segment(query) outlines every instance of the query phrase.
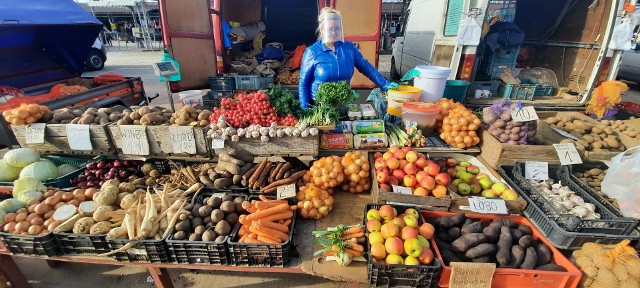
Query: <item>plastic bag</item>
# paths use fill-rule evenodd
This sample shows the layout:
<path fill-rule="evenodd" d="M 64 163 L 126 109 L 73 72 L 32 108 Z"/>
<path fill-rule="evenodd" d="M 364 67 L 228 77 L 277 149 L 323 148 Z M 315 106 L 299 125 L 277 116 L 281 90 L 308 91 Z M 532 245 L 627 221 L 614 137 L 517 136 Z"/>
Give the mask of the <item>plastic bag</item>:
<path fill-rule="evenodd" d="M 367 102 L 373 102 L 373 106 L 380 118 L 384 120 L 387 123 L 391 123 L 399 126 L 402 124 L 401 117 L 394 116 L 387 113 L 388 104 L 387 99 L 383 94 L 383 92 L 378 88 L 376 88 L 371 90 L 370 94 L 367 99 Z"/>
<path fill-rule="evenodd" d="M 470 17 L 465 19 L 460 22 L 459 27 L 457 38 L 458 44 L 463 45 L 478 45 L 480 41 L 482 30 L 482 28 L 475 18 Z"/>
<path fill-rule="evenodd" d="M 632 46 L 633 28 L 630 23 L 630 19 L 624 19 L 621 24 L 615 26 L 613 31 L 611 40 L 610 49 L 619 50 L 629 50 Z"/>
<path fill-rule="evenodd" d="M 620 206 L 620 210 L 624 215 L 629 217 L 640 218 L 640 189 L 640 146 L 636 146 L 625 151 L 617 155 L 611 159 L 611 164 L 601 184 L 602 192 L 608 196 L 617 200 Z"/>
<path fill-rule="evenodd" d="M 485 129 L 499 141 L 502 143 L 506 143 L 516 145 L 525 145 L 534 143 L 537 130 L 537 121 L 516 122 L 512 120 L 511 112 L 512 108 L 518 107 L 516 103 L 508 99 L 507 100 L 497 101 L 491 106 L 483 109 L 483 120 L 486 124 Z"/>

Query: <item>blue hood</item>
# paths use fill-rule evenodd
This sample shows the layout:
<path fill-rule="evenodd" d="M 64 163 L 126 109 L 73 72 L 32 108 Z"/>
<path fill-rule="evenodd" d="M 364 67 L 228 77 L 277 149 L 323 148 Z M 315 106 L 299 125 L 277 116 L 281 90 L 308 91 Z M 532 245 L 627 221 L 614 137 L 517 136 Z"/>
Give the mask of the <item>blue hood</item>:
<path fill-rule="evenodd" d="M 1 0 L 0 5 L 0 84 L 19 88 L 23 88 L 54 81 L 79 76 L 84 68 L 84 60 L 88 54 L 103 25 L 100 21 L 86 11 L 72 0 Z"/>

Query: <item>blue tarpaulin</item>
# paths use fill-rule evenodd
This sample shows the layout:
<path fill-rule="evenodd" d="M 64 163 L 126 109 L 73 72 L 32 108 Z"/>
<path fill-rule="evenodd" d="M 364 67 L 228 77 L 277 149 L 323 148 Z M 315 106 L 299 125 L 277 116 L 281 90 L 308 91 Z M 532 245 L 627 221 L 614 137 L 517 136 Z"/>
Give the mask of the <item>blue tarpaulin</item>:
<path fill-rule="evenodd" d="M 103 25 L 100 21 L 86 11 L 72 0 L 28 0 L 1 0 L 0 5 L 0 84 L 19 88 L 23 88 L 81 75 L 84 68 L 84 61 L 89 52 Z"/>

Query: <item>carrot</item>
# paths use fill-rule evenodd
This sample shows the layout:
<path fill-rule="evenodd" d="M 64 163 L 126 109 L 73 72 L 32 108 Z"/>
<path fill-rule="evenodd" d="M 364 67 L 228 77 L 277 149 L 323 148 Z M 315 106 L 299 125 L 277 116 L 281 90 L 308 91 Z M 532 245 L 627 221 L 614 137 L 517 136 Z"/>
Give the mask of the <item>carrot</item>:
<path fill-rule="evenodd" d="M 240 215 L 239 218 L 238 222 L 244 225 L 250 225 L 250 220 L 249 222 L 246 218 L 246 215 Z"/>
<path fill-rule="evenodd" d="M 286 219 L 283 224 L 284 225 L 288 227 L 289 227 L 292 221 L 291 219 Z"/>
<path fill-rule="evenodd" d="M 344 252 L 352 255 L 355 257 L 362 256 L 362 252 L 355 250 L 347 248 L 346 249 L 345 247 Z"/>
<path fill-rule="evenodd" d="M 247 216 L 248 221 L 249 220 L 255 220 L 269 216 L 283 211 L 285 211 L 290 207 L 286 204 L 280 204 L 278 205 L 264 210 L 258 211 Z"/>
<path fill-rule="evenodd" d="M 248 235 L 250 232 L 248 228 L 246 227 L 248 226 L 243 225 L 238 231 L 238 235 L 242 237 L 243 236 Z"/>
<path fill-rule="evenodd" d="M 257 234 L 253 233 L 251 233 L 247 236 L 250 238 L 257 239 Z"/>
<path fill-rule="evenodd" d="M 274 222 L 272 221 L 282 220 L 291 219 L 293 215 L 293 212 L 291 211 L 285 211 L 275 214 L 262 218 L 260 219 L 267 221 Z"/>
<path fill-rule="evenodd" d="M 348 248 L 361 252 L 365 251 L 363 246 L 353 242 L 350 242 L 347 244 Z"/>
<path fill-rule="evenodd" d="M 244 201 L 241 206 L 242 206 L 242 208 L 246 210 L 250 207 L 252 206 L 250 202 L 246 201 Z"/>
<path fill-rule="evenodd" d="M 277 187 L 283 185 L 289 184 L 295 182 L 295 180 L 290 177 L 291 178 L 287 178 L 275 181 L 270 184 L 266 186 L 261 189 L 262 192 L 266 191 L 268 189 Z"/>
<path fill-rule="evenodd" d="M 285 233 L 289 233 L 289 231 L 288 227 L 281 224 L 276 223 L 267 221 L 262 220 L 264 219 L 260 219 L 256 221 L 258 224 L 263 226 L 269 228 Z"/>
<path fill-rule="evenodd" d="M 286 171 L 288 171 L 292 166 L 290 162 L 286 162 L 281 168 L 278 172 L 275 178 L 277 180 L 278 180 L 282 179 Z"/>
<path fill-rule="evenodd" d="M 260 165 L 258 164 L 259 165 L 255 165 L 250 169 L 242 175 L 242 179 L 244 180 L 248 180 L 253 174 Z"/>
<path fill-rule="evenodd" d="M 249 207 L 247 210 L 246 208 L 247 212 L 251 213 L 255 213 L 259 210 L 257 208 L 253 207 Z"/>
<path fill-rule="evenodd" d="M 264 236 L 271 238 L 273 238 L 280 239 L 280 238 L 276 236 L 265 232 L 257 229 L 255 226 L 253 226 L 249 228 L 251 232 L 259 236 L 261 235 Z"/>
<path fill-rule="evenodd" d="M 336 254 L 333 252 L 323 252 L 323 254 L 321 255 L 326 256 L 333 256 Z"/>
<path fill-rule="evenodd" d="M 270 201 L 267 197 L 263 195 L 259 195 L 259 199 L 263 201 L 264 202 L 268 202 Z"/>
<path fill-rule="evenodd" d="M 247 235 L 245 235 L 241 237 L 238 241 L 239 243 L 243 243 L 244 241 L 247 237 Z"/>
<path fill-rule="evenodd" d="M 293 206 L 289 206 L 289 210 L 294 211 L 298 210 L 297 209 L 297 206 L 295 205 L 291 205 Z"/>
<path fill-rule="evenodd" d="M 284 165 L 284 163 L 283 162 L 279 162 L 271 172 L 269 178 L 269 182 L 273 182 L 275 181 L 275 177 L 278 172 Z"/>
<path fill-rule="evenodd" d="M 364 232 L 360 226 L 356 225 L 356 226 L 351 227 L 346 230 L 342 233 L 342 235 L 355 234 L 360 232 Z"/>
<path fill-rule="evenodd" d="M 260 235 L 259 234 L 257 239 L 265 243 L 281 243 L 281 241 L 277 240 L 277 239 L 265 236 Z"/>
<path fill-rule="evenodd" d="M 358 232 L 360 233 L 350 234 L 343 234 L 343 236 L 339 239 L 344 240 L 345 240 L 349 239 L 354 238 L 364 237 L 364 232 Z"/>
<path fill-rule="evenodd" d="M 259 210 L 264 210 L 278 205 L 281 203 L 273 202 L 257 202 L 255 205 L 255 207 Z"/>
<path fill-rule="evenodd" d="M 278 224 L 284 224 L 285 221 L 283 220 L 278 220 Z"/>
<path fill-rule="evenodd" d="M 253 226 L 259 231 L 261 231 L 268 234 L 276 236 L 277 238 L 283 240 L 281 241 L 286 241 L 289 237 L 289 235 L 278 230 L 267 227 L 254 222 Z"/>

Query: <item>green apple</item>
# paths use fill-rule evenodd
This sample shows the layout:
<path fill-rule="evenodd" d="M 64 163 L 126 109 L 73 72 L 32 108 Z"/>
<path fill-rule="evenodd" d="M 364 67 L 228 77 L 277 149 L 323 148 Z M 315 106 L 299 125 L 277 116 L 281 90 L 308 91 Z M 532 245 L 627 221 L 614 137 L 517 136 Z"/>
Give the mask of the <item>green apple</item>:
<path fill-rule="evenodd" d="M 460 183 L 458 186 L 458 193 L 463 195 L 467 195 L 468 194 L 471 192 L 471 188 L 469 184 L 465 183 Z"/>
<path fill-rule="evenodd" d="M 492 184 L 494 185 L 490 188 L 499 194 L 502 194 L 508 187 L 507 185 L 501 182 L 498 182 L 494 184 Z"/>
<path fill-rule="evenodd" d="M 486 178 L 484 177 L 479 179 L 478 180 L 479 184 L 481 185 L 482 189 L 490 189 L 492 187 L 493 183 L 493 182 L 490 178 Z"/>
<path fill-rule="evenodd" d="M 420 217 L 420 213 L 415 209 L 411 208 L 407 209 L 406 209 L 404 213 L 406 215 L 412 215 L 416 217 L 416 219 Z"/>
<path fill-rule="evenodd" d="M 467 161 L 462 161 L 458 164 L 463 167 L 467 167 L 471 165 L 471 163 Z"/>
<path fill-rule="evenodd" d="M 430 247 L 430 243 L 429 242 L 424 236 L 420 235 L 417 237 L 423 248 L 428 248 Z"/>
<path fill-rule="evenodd" d="M 403 258 L 401 256 L 394 254 L 388 254 L 386 258 L 386 263 L 389 264 L 398 264 L 402 265 L 404 262 Z"/>
<path fill-rule="evenodd" d="M 462 172 L 464 173 L 461 173 L 460 177 L 459 177 L 462 181 L 466 183 L 470 183 L 470 180 L 471 182 L 473 178 L 473 174 L 466 172 Z"/>
<path fill-rule="evenodd" d="M 406 255 L 416 257 L 420 256 L 422 253 L 422 246 L 417 238 L 409 238 L 404 241 L 404 251 Z"/>
<path fill-rule="evenodd" d="M 367 220 L 376 220 L 381 221 L 382 219 L 378 210 L 374 209 L 370 209 L 367 213 L 366 216 Z"/>
<path fill-rule="evenodd" d="M 496 196 L 495 192 L 491 189 L 485 189 L 487 190 L 483 190 L 483 192 L 481 194 L 482 197 L 489 198 L 496 198 Z"/>
<path fill-rule="evenodd" d="M 421 265 L 420 260 L 419 262 L 418 258 L 411 256 L 407 256 L 404 261 L 404 265 L 412 265 L 416 266 Z"/>

